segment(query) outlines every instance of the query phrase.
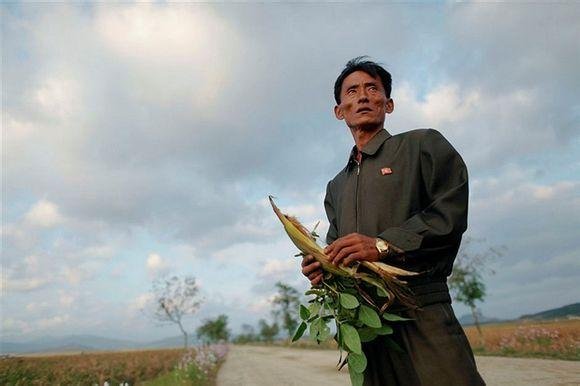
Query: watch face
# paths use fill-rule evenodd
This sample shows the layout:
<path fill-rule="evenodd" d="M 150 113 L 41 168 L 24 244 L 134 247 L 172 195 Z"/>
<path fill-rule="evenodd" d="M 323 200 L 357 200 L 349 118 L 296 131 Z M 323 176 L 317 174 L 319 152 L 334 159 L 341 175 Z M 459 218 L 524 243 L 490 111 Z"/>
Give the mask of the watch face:
<path fill-rule="evenodd" d="M 376 246 L 380 253 L 386 252 L 388 250 L 388 246 L 386 242 L 384 240 L 378 239 L 376 243 Z"/>

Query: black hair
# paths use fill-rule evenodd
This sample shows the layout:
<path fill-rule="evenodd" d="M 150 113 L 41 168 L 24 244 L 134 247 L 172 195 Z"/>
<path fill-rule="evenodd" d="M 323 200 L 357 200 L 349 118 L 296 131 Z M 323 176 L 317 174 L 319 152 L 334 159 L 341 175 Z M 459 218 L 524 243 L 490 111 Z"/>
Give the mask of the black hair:
<path fill-rule="evenodd" d="M 390 98 L 392 86 L 392 79 L 391 74 L 380 65 L 368 59 L 368 56 L 359 56 L 348 61 L 345 67 L 336 80 L 334 86 L 334 97 L 337 104 L 340 104 L 341 99 L 340 96 L 341 88 L 344 80 L 347 76 L 356 71 L 363 71 L 374 78 L 379 77 L 383 86 L 387 98 Z"/>

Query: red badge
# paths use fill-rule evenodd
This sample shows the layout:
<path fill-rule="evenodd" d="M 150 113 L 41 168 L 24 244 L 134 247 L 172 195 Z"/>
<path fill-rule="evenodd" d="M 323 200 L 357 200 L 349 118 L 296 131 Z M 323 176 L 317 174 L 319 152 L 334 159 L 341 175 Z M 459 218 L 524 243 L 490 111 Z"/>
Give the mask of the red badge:
<path fill-rule="evenodd" d="M 388 175 L 392 174 L 392 169 L 388 167 L 386 167 L 381 169 L 381 174 L 384 175 Z"/>

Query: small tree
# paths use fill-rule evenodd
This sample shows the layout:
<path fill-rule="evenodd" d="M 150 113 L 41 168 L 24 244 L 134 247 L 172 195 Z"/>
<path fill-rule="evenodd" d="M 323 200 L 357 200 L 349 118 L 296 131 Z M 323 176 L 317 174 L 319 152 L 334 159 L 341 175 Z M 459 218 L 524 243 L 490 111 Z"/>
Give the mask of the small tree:
<path fill-rule="evenodd" d="M 279 327 L 277 323 L 273 322 L 272 324 L 268 324 L 264 319 L 260 319 L 259 324 L 260 333 L 259 331 L 260 340 L 266 342 L 271 343 L 279 332 Z"/>
<path fill-rule="evenodd" d="M 198 339 L 200 339 L 208 344 L 212 343 L 216 343 L 222 341 L 228 341 L 230 336 L 230 332 L 227 327 L 228 321 L 228 317 L 223 314 L 214 319 L 207 320 L 196 330 Z"/>
<path fill-rule="evenodd" d="M 274 308 L 273 313 L 274 317 L 281 319 L 281 325 L 288 334 L 288 338 L 291 338 L 298 325 L 298 312 L 300 301 L 299 292 L 291 286 L 281 282 L 276 283 L 276 285 L 278 292 L 273 301 Z"/>
<path fill-rule="evenodd" d="M 477 312 L 476 302 L 483 302 L 486 295 L 486 287 L 483 279 L 482 274 L 486 272 L 494 273 L 488 266 L 489 261 L 495 258 L 502 256 L 506 247 L 487 247 L 478 252 L 473 251 L 472 247 L 477 242 L 485 242 L 481 239 L 474 239 L 470 237 L 465 237 L 454 265 L 452 274 L 448 281 L 450 289 L 453 294 L 454 299 L 466 305 L 470 308 L 480 339 L 480 345 L 484 345 L 484 339 L 480 324 L 478 310 Z"/>
<path fill-rule="evenodd" d="M 235 339 L 236 344 L 237 343 L 245 343 L 257 341 L 259 338 L 255 332 L 255 331 L 254 327 L 248 324 L 243 324 L 242 327 L 242 333 L 237 335 Z"/>
<path fill-rule="evenodd" d="M 161 322 L 176 323 L 184 337 L 184 346 L 186 350 L 188 346 L 188 335 L 183 326 L 182 322 L 183 316 L 195 314 L 202 302 L 197 298 L 198 292 L 198 287 L 194 277 L 190 276 L 183 278 L 184 279 L 174 276 L 168 279 L 158 279 L 153 284 L 153 290 L 156 307 L 154 311 L 154 317 Z"/>

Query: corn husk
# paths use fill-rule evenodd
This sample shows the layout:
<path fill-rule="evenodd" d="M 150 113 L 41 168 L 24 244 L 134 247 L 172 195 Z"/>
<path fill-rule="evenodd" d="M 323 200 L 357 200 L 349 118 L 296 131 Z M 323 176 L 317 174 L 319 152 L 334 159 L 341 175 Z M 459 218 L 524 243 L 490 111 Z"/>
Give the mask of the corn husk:
<path fill-rule="evenodd" d="M 361 261 L 348 267 L 343 265 L 336 266 L 330 262 L 329 257 L 323 252 L 323 248 L 318 245 L 313 235 L 294 217 L 283 214 L 275 204 L 272 196 L 269 196 L 270 203 L 276 215 L 281 222 L 286 232 L 297 248 L 305 255 L 311 255 L 321 264 L 323 271 L 330 273 L 329 274 L 358 279 L 380 289 L 387 294 L 388 301 L 379 308 L 382 312 L 396 300 L 397 298 L 401 304 L 408 305 L 413 305 L 413 300 L 410 293 L 406 287 L 406 281 L 401 278 L 417 275 L 417 273 L 406 270 L 380 262 Z M 366 294 L 361 294 L 366 298 L 371 298 Z"/>

